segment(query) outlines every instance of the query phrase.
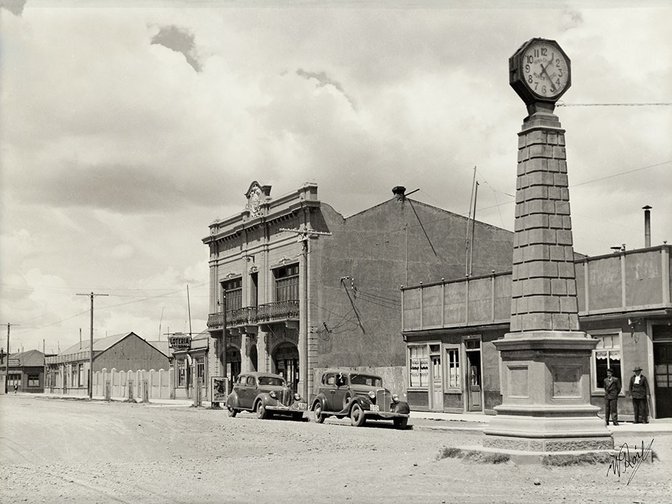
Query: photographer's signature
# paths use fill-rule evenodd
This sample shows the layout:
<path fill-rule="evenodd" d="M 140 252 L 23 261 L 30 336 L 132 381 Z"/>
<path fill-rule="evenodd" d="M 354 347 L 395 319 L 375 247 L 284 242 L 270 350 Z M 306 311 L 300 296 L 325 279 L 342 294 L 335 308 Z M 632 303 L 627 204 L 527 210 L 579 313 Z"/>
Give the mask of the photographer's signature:
<path fill-rule="evenodd" d="M 638 470 L 641 464 L 650 457 L 652 457 L 652 446 L 654 441 L 653 438 L 647 447 L 642 440 L 641 447 L 635 446 L 632 447 L 632 453 L 630 446 L 626 443 L 623 444 L 617 454 L 613 455 L 607 471 L 607 476 L 611 473 L 620 477 L 622 473 L 626 474 L 630 468 L 631 472 L 627 484 L 631 482 Z"/>

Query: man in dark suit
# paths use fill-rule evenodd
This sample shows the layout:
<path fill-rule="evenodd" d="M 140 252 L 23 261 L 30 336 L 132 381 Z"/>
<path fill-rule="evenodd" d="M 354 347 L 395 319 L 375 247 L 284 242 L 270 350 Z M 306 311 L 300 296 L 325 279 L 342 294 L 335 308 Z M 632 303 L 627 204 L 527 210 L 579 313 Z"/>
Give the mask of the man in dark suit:
<path fill-rule="evenodd" d="M 648 382 L 645 376 L 641 374 L 642 368 L 638 366 L 632 371 L 636 374 L 631 377 L 629 387 L 629 392 L 633 402 L 634 418 L 635 423 L 648 423 L 648 399 L 650 395 Z"/>
<path fill-rule="evenodd" d="M 605 403 L 605 417 L 606 425 L 609 425 L 609 419 L 611 415 L 614 426 L 618 426 L 618 397 L 621 390 L 621 384 L 619 379 L 614 375 L 613 371 L 610 367 L 607 371 L 607 378 L 604 379 Z"/>

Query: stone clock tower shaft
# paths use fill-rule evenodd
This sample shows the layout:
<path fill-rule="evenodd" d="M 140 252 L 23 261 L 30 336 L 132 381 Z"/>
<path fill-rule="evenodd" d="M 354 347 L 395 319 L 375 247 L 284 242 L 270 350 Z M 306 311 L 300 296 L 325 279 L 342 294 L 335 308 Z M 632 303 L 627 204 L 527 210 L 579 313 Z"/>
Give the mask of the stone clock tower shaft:
<path fill-rule="evenodd" d="M 512 282 L 512 299 L 510 329 L 511 333 L 535 331 L 578 331 L 579 327 L 568 184 L 564 131 L 553 114 L 535 114 L 526 120 L 519 135 Z"/>

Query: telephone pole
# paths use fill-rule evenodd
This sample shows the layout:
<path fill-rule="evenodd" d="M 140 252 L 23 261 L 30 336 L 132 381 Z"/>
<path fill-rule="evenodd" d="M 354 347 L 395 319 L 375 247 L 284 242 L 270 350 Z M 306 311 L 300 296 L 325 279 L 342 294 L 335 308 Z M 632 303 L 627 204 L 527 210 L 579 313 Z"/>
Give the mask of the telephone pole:
<path fill-rule="evenodd" d="M 5 379 L 4 390 L 6 395 L 8 392 L 9 366 L 10 351 L 9 347 L 10 343 L 10 329 L 12 325 L 16 326 L 16 324 L 7 323 L 7 347 L 6 351 L 5 372 Z"/>
<path fill-rule="evenodd" d="M 107 296 L 110 294 L 104 294 L 91 292 L 87 294 L 85 293 L 77 293 L 78 296 L 90 296 L 90 345 L 89 360 L 88 387 L 89 399 L 92 400 L 93 390 L 92 382 L 93 374 L 93 359 L 94 355 L 93 344 L 93 331 L 94 309 L 94 296 Z"/>
<path fill-rule="evenodd" d="M 309 245 L 311 238 L 318 238 L 318 236 L 331 236 L 332 233 L 313 230 L 308 221 L 300 224 L 299 228 L 294 229 L 288 228 L 280 228 L 279 231 L 289 232 L 297 235 L 297 241 L 302 243 L 302 251 L 303 277 L 299 303 L 299 381 L 297 388 L 302 385 L 301 389 L 301 393 L 304 397 L 308 397 L 309 393 L 309 387 L 312 381 L 310 375 L 308 353 L 308 326 L 310 321 L 308 313 L 310 301 L 308 276 L 309 254 L 310 250 Z M 291 376 L 292 384 L 295 378 Z"/>

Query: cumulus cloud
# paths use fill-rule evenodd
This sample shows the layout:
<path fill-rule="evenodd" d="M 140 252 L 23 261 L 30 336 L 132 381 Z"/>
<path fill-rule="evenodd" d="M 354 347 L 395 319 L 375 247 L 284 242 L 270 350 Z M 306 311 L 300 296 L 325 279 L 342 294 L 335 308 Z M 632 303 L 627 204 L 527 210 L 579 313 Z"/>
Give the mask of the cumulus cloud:
<path fill-rule="evenodd" d="M 313 79 L 317 81 L 316 86 L 318 87 L 331 86 L 340 92 L 348 101 L 354 110 L 356 110 L 356 106 L 353 99 L 347 94 L 339 82 L 331 78 L 324 72 L 309 72 L 299 68 L 296 72 L 296 74 L 307 79 Z"/>
<path fill-rule="evenodd" d="M 173 51 L 183 54 L 188 64 L 197 72 L 202 72 L 202 64 L 199 60 L 193 34 L 186 30 L 177 26 L 172 25 L 170 26 L 162 26 L 156 34 L 151 38 L 151 44 L 155 44 L 163 46 Z"/>
<path fill-rule="evenodd" d="M 17 16 L 21 16 L 27 0 L 0 0 L 0 9 L 5 9 L 9 11 L 13 14 Z"/>

